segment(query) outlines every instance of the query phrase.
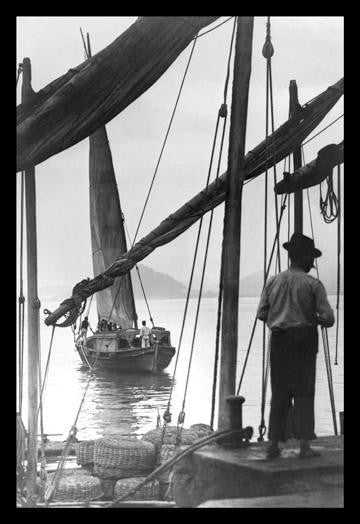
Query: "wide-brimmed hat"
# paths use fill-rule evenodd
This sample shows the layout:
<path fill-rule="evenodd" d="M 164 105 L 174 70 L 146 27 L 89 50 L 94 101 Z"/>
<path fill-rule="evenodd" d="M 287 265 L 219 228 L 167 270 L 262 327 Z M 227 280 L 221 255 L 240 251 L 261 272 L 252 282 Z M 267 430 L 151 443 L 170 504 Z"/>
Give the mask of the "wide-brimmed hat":
<path fill-rule="evenodd" d="M 294 233 L 291 238 L 289 242 L 284 242 L 283 247 L 291 253 L 296 254 L 310 254 L 316 258 L 321 256 L 322 252 L 315 247 L 313 239 L 304 235 L 300 233 Z"/>

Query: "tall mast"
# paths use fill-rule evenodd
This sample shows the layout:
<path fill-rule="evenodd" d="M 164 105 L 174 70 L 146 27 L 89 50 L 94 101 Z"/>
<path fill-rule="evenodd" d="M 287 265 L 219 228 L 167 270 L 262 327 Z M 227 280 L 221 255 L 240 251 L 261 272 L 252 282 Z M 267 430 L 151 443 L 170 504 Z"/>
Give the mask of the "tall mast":
<path fill-rule="evenodd" d="M 294 232 L 303 233 L 303 195 L 302 190 L 299 190 L 294 193 Z M 297 85 L 295 80 L 291 80 L 289 85 L 290 105 L 290 117 L 294 117 L 301 108 L 298 99 L 298 92 Z M 293 165 L 294 171 L 300 168 L 302 164 L 301 153 L 301 147 L 297 147 L 293 152 Z"/>
<path fill-rule="evenodd" d="M 25 170 L 26 225 L 27 247 L 27 284 L 28 306 L 28 423 L 27 456 L 27 498 L 30 504 L 32 504 L 35 493 L 37 469 L 37 419 L 39 390 L 38 375 L 39 347 L 39 314 L 40 302 L 38 298 L 37 285 L 37 245 L 36 222 L 36 202 L 35 169 L 32 167 Z M 22 102 L 27 102 L 31 99 L 33 92 L 31 85 L 31 63 L 29 58 L 23 58 L 23 67 Z"/>
<path fill-rule="evenodd" d="M 222 258 L 223 262 L 223 302 L 219 398 L 219 406 L 218 429 L 228 429 L 230 425 L 230 417 L 226 397 L 235 393 L 238 328 L 239 265 L 240 261 L 240 238 L 242 190 L 244 178 L 244 162 L 249 83 L 251 70 L 253 24 L 253 17 L 238 17 L 235 48 L 234 69 L 228 160 L 228 182 L 225 206 L 223 250 Z"/>

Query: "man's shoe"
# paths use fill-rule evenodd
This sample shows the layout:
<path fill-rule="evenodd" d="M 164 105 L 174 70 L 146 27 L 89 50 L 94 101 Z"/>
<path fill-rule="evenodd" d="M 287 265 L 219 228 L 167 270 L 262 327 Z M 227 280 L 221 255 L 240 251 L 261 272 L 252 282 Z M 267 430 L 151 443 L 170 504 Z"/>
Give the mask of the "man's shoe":
<path fill-rule="evenodd" d="M 297 458 L 301 459 L 314 458 L 322 456 L 320 455 L 322 454 L 318 452 L 309 447 L 310 448 L 300 449 L 299 457 Z"/>
<path fill-rule="evenodd" d="M 272 447 L 270 446 L 267 450 L 266 454 L 266 458 L 269 459 L 273 459 L 279 457 L 281 453 L 280 449 L 277 447 Z"/>

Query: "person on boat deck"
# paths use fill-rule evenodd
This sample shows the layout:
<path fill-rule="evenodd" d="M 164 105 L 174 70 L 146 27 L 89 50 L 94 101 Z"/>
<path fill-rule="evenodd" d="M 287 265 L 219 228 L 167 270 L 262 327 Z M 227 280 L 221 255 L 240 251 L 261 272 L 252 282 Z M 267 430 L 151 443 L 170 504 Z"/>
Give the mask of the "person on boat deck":
<path fill-rule="evenodd" d="M 142 326 L 140 329 L 139 336 L 140 334 L 141 340 L 141 346 L 142 348 L 146 347 L 150 347 L 150 341 L 151 329 L 147 326 L 146 325 L 146 320 L 142 321 Z"/>
<path fill-rule="evenodd" d="M 80 337 L 83 338 L 84 342 L 86 342 L 86 338 L 88 327 L 93 333 L 93 331 L 90 326 L 87 315 L 82 322 L 81 324 L 80 331 Z"/>
<path fill-rule="evenodd" d="M 257 318 L 265 322 L 271 331 L 270 348 L 271 389 L 272 393 L 269 422 L 269 444 L 267 450 L 267 458 L 271 459 L 280 455 L 279 442 L 286 441 L 286 424 L 289 407 L 292 399 L 294 400 L 294 413 L 295 437 L 300 440 L 300 449 L 299 458 L 308 458 L 321 455 L 310 447 L 310 442 L 314 437 L 314 407 L 316 360 L 318 349 L 318 336 L 317 325 L 331 327 L 334 323 L 334 313 L 328 301 L 325 288 L 319 280 L 308 274 L 313 267 L 314 259 L 321 256 L 322 252 L 315 248 L 313 239 L 295 232 L 289 241 L 282 245 L 288 251 L 291 264 L 289 268 L 270 278 L 264 288 L 257 311 Z"/>
<path fill-rule="evenodd" d="M 104 319 L 103 318 L 100 322 L 99 327 L 100 327 L 100 331 L 106 331 L 107 329 L 107 321 Z"/>

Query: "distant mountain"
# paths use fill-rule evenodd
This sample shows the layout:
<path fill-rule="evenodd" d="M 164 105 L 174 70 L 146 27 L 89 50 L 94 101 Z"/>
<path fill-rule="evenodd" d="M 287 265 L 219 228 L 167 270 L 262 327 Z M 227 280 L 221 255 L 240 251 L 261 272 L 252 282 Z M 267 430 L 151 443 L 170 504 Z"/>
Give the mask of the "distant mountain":
<path fill-rule="evenodd" d="M 186 297 L 187 291 L 187 286 L 169 275 L 168 274 L 156 271 L 145 265 L 139 265 L 140 274 L 147 298 L 160 298 L 169 299 Z M 250 275 L 240 279 L 240 296 L 259 296 L 263 285 L 263 274 L 261 270 Z M 43 286 L 39 291 L 39 296 L 41 300 L 56 301 L 61 301 L 70 296 L 72 287 L 65 285 Z M 333 267 L 320 268 L 320 279 L 324 284 L 328 294 L 331 295 L 336 295 L 336 269 Z M 137 272 L 132 270 L 132 280 L 135 299 L 144 297 L 143 296 Z M 217 297 L 217 290 L 207 290 L 202 292 L 204 298 Z M 191 291 L 191 297 L 198 297 L 198 290 Z M 341 283 L 340 292 L 343 293 L 343 276 L 341 276 Z M 315 271 L 310 272 L 315 277 Z"/>
<path fill-rule="evenodd" d="M 145 290 L 146 296 L 150 298 L 162 298 L 166 299 L 186 297 L 187 291 L 187 286 L 169 275 L 165 273 L 158 272 L 144 265 L 139 265 L 140 276 Z M 72 287 L 65 285 L 55 285 L 51 286 L 44 286 L 39 291 L 40 300 L 57 301 L 61 301 L 70 296 Z M 139 298 L 143 298 L 143 294 L 137 273 L 134 269 L 132 272 L 132 280 L 135 299 Z M 203 291 L 203 298 L 217 296 L 217 293 L 210 291 Z M 196 290 L 191 293 L 191 296 L 197 296 Z"/>
<path fill-rule="evenodd" d="M 254 296 L 260 296 L 263 284 L 263 271 L 259 271 L 241 279 L 240 280 L 240 296 L 245 296 L 249 297 Z M 319 273 L 320 279 L 325 287 L 328 295 L 335 295 L 337 292 L 337 282 L 336 269 L 333 267 L 327 267 L 321 268 L 320 266 Z M 341 275 L 340 289 L 340 293 L 343 294 L 343 275 Z M 310 274 L 316 278 L 316 273 L 314 270 Z"/>

